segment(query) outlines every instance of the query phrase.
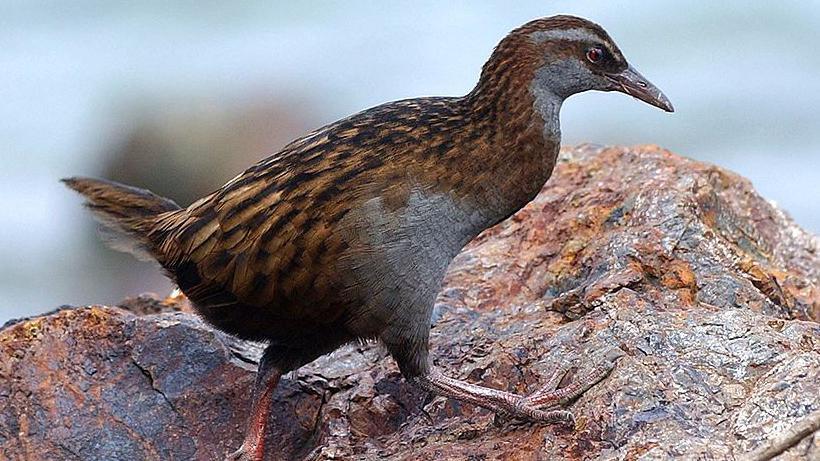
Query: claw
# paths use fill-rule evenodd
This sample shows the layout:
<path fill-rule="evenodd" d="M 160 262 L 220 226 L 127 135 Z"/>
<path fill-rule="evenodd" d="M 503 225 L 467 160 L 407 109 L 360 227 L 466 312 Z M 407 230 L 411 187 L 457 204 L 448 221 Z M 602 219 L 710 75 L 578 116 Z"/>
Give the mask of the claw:
<path fill-rule="evenodd" d="M 578 397 L 607 376 L 614 368 L 618 359 L 625 354 L 619 348 L 612 348 L 605 352 L 602 359 L 588 373 L 577 376 L 573 382 L 563 388 L 556 388 L 571 366 L 567 364 L 560 366 L 544 387 L 524 398 L 522 404 L 541 410 L 548 410 L 565 404 Z"/>
<path fill-rule="evenodd" d="M 262 453 L 258 450 L 250 450 L 246 449 L 246 445 L 244 443 L 239 449 L 231 453 L 226 456 L 224 461 L 262 461 L 263 457 Z"/>
<path fill-rule="evenodd" d="M 231 453 L 226 456 L 224 461 L 251 461 L 247 454 L 241 446 L 239 449 Z"/>

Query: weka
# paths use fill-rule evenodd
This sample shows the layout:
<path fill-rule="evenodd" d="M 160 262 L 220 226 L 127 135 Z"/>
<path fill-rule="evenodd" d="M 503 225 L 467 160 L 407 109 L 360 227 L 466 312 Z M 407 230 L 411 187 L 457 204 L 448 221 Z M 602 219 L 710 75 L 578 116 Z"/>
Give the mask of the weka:
<path fill-rule="evenodd" d="M 537 194 L 553 170 L 560 143 L 559 111 L 566 97 L 589 90 L 621 91 L 667 111 L 674 110 L 665 96 L 630 66 L 614 42 L 600 26 L 578 17 L 558 16 L 531 21 L 507 35 L 491 54 L 474 89 L 464 97 L 428 97 L 385 103 L 316 130 L 247 169 L 218 190 L 185 208 L 150 192 L 107 181 L 83 178 L 64 179 L 66 184 L 85 196 L 88 206 L 107 227 L 118 235 L 114 247 L 156 259 L 209 323 L 229 333 L 268 344 L 260 363 L 252 412 L 243 446 L 232 458 L 262 460 L 269 404 L 280 376 L 354 340 L 379 339 L 396 360 L 404 376 L 432 392 L 469 402 L 500 413 L 529 420 L 572 423 L 570 412 L 554 409 L 603 379 L 615 364 L 609 359 L 581 374 L 572 385 L 556 390 L 546 387 L 526 397 L 486 388 L 444 376 L 432 367 L 427 353 L 432 307 L 448 264 L 473 237 L 519 210 Z"/>

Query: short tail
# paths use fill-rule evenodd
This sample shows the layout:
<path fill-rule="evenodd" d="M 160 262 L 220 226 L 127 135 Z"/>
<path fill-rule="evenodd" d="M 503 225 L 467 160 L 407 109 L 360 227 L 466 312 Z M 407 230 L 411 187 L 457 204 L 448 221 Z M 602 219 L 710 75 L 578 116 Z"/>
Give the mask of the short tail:
<path fill-rule="evenodd" d="M 158 246 L 156 240 L 158 236 L 152 234 L 159 215 L 181 209 L 176 203 L 169 199 L 161 197 L 147 190 L 128 186 L 111 181 L 79 177 L 64 178 L 62 182 L 85 197 L 86 205 L 103 225 L 103 236 L 107 244 L 116 250 L 130 253 L 143 260 L 157 260 L 156 250 Z"/>

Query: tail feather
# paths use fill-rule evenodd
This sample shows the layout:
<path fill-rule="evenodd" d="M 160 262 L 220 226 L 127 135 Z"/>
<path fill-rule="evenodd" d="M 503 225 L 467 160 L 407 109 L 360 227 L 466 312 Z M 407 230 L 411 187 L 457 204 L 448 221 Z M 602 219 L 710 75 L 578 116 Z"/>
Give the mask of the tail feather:
<path fill-rule="evenodd" d="M 104 226 L 102 234 L 106 243 L 114 249 L 130 253 L 143 260 L 158 260 L 156 252 L 160 242 L 152 241 L 158 237 L 152 234 L 158 216 L 168 212 L 172 212 L 181 209 L 176 203 L 169 199 L 161 197 L 147 190 L 128 186 L 111 181 L 89 178 L 74 177 L 62 179 L 62 182 L 85 197 L 87 206 Z"/>

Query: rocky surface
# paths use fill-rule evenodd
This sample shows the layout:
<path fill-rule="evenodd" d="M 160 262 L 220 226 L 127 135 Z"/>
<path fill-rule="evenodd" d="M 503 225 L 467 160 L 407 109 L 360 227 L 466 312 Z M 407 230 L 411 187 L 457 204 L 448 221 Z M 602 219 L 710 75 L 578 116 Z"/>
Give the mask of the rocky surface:
<path fill-rule="evenodd" d="M 533 390 L 562 363 L 585 366 L 610 347 L 625 352 L 613 373 L 570 406 L 577 419 L 576 429 L 503 421 L 480 409 L 426 394 L 402 380 L 395 365 L 377 345 L 349 345 L 282 380 L 271 415 L 274 427 L 267 442 L 276 459 L 514 459 L 735 459 L 767 442 L 820 408 L 820 244 L 775 207 L 758 196 L 746 180 L 716 167 L 681 158 L 657 147 L 603 148 L 585 146 L 565 151 L 554 176 L 536 200 L 509 220 L 479 237 L 454 262 L 439 300 L 431 342 L 436 363 L 455 376 L 520 393 Z M 70 309 L 8 325 L 0 333 L 0 459 L 51 460 L 218 459 L 239 445 L 260 347 L 215 332 L 190 313 L 183 300 L 131 299 L 124 308 L 95 306 Z M 820 435 L 806 437 L 780 459 L 819 459 Z"/>

